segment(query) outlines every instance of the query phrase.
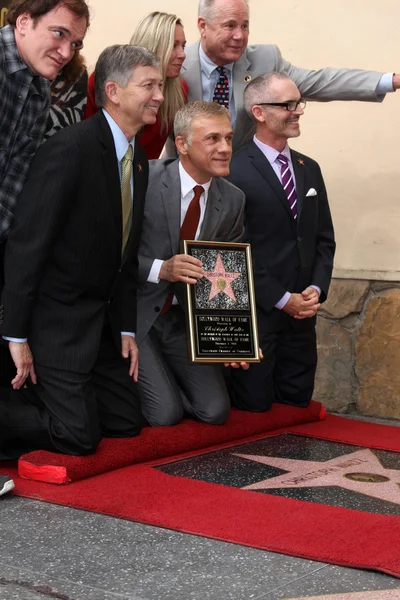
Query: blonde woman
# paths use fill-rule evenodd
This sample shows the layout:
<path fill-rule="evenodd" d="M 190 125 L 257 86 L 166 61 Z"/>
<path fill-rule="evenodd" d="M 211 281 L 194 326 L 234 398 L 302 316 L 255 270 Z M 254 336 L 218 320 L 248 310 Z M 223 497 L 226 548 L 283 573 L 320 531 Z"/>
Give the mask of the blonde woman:
<path fill-rule="evenodd" d="M 159 12 L 153 12 L 139 22 L 129 44 L 142 46 L 152 51 L 160 58 L 162 75 L 164 80 L 163 89 L 164 101 L 159 110 L 156 123 L 144 127 L 138 140 L 149 160 L 158 158 L 168 136 L 171 131 L 175 114 L 184 104 L 187 97 L 188 86 L 180 77 L 180 70 L 185 58 L 185 49 L 186 41 L 182 23 L 176 15 Z M 94 98 L 94 74 L 89 78 L 88 91 L 88 99 L 84 117 L 87 118 L 98 111 Z"/>

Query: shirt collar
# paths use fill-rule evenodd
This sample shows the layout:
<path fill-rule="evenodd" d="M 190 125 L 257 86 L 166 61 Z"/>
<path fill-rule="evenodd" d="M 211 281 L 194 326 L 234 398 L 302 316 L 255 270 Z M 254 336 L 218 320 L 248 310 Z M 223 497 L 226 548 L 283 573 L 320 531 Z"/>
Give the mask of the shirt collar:
<path fill-rule="evenodd" d="M 19 54 L 14 33 L 14 29 L 11 25 L 7 25 L 0 29 L 0 35 L 2 39 L 5 59 L 5 66 L 8 74 L 12 74 L 20 70 L 26 69 L 30 74 L 31 72 L 27 65 L 21 58 Z"/>
<path fill-rule="evenodd" d="M 272 164 L 276 161 L 278 156 L 282 154 L 288 159 L 291 164 L 291 158 L 290 150 L 287 141 L 285 147 L 282 152 L 277 151 L 276 149 L 262 142 L 258 139 L 256 135 L 254 135 L 253 140 L 256 145 L 263 153 L 271 164 Z"/>
<path fill-rule="evenodd" d="M 208 193 L 212 180 L 211 178 L 208 182 L 202 184 L 198 184 L 187 172 L 182 165 L 179 160 L 179 171 L 181 186 L 181 194 L 183 198 L 197 185 L 201 185 L 204 188 L 206 197 Z"/>
<path fill-rule="evenodd" d="M 200 64 L 203 71 L 208 78 L 210 78 L 212 74 L 218 66 L 217 64 L 213 63 L 205 53 L 202 48 L 201 43 L 199 47 L 199 52 Z M 232 71 L 234 63 L 231 63 L 223 66 L 228 70 Z"/>
<path fill-rule="evenodd" d="M 129 144 L 131 144 L 134 153 L 135 143 L 135 137 L 128 141 L 125 135 L 115 121 L 107 111 L 103 107 L 102 111 L 110 127 L 113 136 L 117 158 L 120 163 L 125 154 L 128 148 Z"/>

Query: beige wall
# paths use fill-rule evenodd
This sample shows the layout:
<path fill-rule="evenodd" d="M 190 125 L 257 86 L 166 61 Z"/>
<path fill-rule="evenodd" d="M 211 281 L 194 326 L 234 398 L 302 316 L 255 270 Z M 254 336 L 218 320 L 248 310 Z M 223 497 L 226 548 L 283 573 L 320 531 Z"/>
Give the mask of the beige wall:
<path fill-rule="evenodd" d="M 325 176 L 337 234 L 336 276 L 345 278 L 388 279 L 400 280 L 400 167 L 398 153 L 400 126 L 400 92 L 388 96 L 382 104 L 345 103 L 309 104 L 303 118 L 302 137 L 292 143 L 294 147 L 318 160 Z M 400 6 L 398 0 L 336 0 L 330 3 L 319 0 L 288 0 L 284 3 L 267 0 L 251 0 L 251 43 L 278 43 L 284 57 L 298 66 L 313 68 L 328 66 L 367 68 L 382 71 L 400 71 L 400 37 L 398 33 Z M 103 47 L 115 43 L 127 43 L 138 20 L 153 10 L 162 10 L 176 13 L 183 19 L 188 43 L 193 42 L 197 37 L 196 22 L 197 4 L 195 0 L 172 0 L 140 2 L 133 0 L 91 0 L 92 14 L 92 25 L 85 44 L 85 54 L 89 65 L 93 65 Z"/>

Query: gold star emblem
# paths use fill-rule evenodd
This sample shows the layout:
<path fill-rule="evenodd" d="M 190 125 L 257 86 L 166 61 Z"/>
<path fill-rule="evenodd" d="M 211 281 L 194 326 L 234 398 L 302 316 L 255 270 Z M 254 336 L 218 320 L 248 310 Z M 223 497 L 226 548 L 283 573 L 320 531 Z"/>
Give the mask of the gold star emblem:
<path fill-rule="evenodd" d="M 301 166 L 304 166 L 304 161 L 302 159 L 298 158 L 297 161 Z"/>
<path fill-rule="evenodd" d="M 143 169 L 141 163 L 138 163 L 137 167 L 138 165 L 138 171 L 141 172 L 142 172 Z"/>

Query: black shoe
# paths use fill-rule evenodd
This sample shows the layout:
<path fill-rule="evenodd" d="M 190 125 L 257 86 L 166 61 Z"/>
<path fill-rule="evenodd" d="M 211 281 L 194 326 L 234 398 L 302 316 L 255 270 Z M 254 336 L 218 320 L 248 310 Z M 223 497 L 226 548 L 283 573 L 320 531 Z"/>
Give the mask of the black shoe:
<path fill-rule="evenodd" d="M 0 475 L 0 496 L 1 496 L 9 492 L 14 489 L 14 484 L 13 480 L 9 477 Z"/>

